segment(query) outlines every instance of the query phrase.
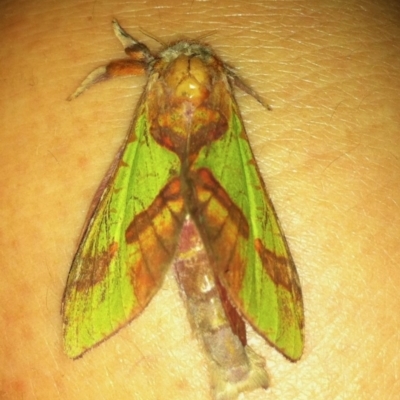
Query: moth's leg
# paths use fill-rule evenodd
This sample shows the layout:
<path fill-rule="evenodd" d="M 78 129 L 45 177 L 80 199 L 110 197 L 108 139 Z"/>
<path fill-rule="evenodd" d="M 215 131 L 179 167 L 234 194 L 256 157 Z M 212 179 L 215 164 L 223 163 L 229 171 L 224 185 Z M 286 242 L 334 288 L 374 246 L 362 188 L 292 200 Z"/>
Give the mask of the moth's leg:
<path fill-rule="evenodd" d="M 113 28 L 115 34 L 124 47 L 125 53 L 131 58 L 114 60 L 104 66 L 98 67 L 88 75 L 72 95 L 69 96 L 68 100 L 71 100 L 77 97 L 94 84 L 116 77 L 127 76 L 135 75 L 133 76 L 143 75 L 147 70 L 150 64 L 154 59 L 149 50 L 145 45 L 137 41 L 128 34 L 119 24 L 116 20 L 113 20 Z"/>
<path fill-rule="evenodd" d="M 125 52 L 131 59 L 143 62 L 147 65 L 151 62 L 154 58 L 147 46 L 143 43 L 139 42 L 127 33 L 120 25 L 117 20 L 114 19 L 112 22 L 115 35 L 124 47 Z"/>

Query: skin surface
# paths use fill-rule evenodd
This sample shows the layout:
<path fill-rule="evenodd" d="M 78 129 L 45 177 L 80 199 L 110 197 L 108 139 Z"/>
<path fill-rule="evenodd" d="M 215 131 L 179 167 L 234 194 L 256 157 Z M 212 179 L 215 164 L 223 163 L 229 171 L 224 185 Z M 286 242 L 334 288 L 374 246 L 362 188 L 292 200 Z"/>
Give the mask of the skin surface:
<path fill-rule="evenodd" d="M 398 395 L 400 280 L 398 239 L 400 234 L 400 148 L 399 144 L 400 56 L 400 8 L 396 2 L 255 1 L 177 2 L 173 0 L 83 3 L 78 1 L 36 3 L 18 0 L 2 3 L 0 18 L 1 56 L 0 158 L 3 164 L 0 179 L 1 244 L 0 319 L 0 398 L 5 399 L 163 399 L 166 393 L 173 399 L 210 399 L 206 361 L 191 331 L 177 287 L 171 275 L 145 312 L 129 326 L 76 362 L 68 359 L 62 352 L 60 303 L 69 269 L 91 199 L 126 134 L 145 78 L 125 78 L 98 85 L 71 103 L 65 100 L 91 70 L 124 54 L 112 32 L 111 21 L 114 16 L 134 36 L 156 50 L 158 45 L 138 30 L 139 25 L 165 41 L 215 32 L 206 38 L 223 60 L 231 64 L 273 106 L 274 112 L 265 111 L 253 98 L 237 90 L 237 96 L 253 149 L 292 250 L 302 285 L 306 316 L 306 347 L 302 359 L 293 365 L 255 335 L 250 334 L 250 344 L 265 357 L 272 384 L 267 393 L 260 390 L 244 395 L 244 399 L 395 399 Z"/>

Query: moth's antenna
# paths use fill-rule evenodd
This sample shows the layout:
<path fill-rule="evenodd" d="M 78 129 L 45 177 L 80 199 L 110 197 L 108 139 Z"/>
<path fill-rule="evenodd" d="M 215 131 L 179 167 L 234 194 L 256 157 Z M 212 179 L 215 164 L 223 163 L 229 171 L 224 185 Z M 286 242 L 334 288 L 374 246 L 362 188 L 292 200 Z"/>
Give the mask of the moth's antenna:
<path fill-rule="evenodd" d="M 215 34 L 216 32 L 215 30 L 207 33 L 206 33 L 199 35 L 201 36 L 196 37 L 196 40 L 203 40 L 205 38 Z"/>
<path fill-rule="evenodd" d="M 139 29 L 142 33 L 151 38 L 162 45 L 166 47 L 167 45 L 168 44 L 158 37 L 147 31 L 144 28 L 140 27 L 139 28 Z M 194 39 L 199 41 L 204 39 L 205 38 L 215 34 L 217 32 L 215 31 L 210 31 L 212 32 L 204 33 Z"/>
<path fill-rule="evenodd" d="M 141 27 L 139 27 L 139 29 L 142 33 L 151 38 L 162 45 L 166 47 L 167 45 L 167 43 L 163 41 L 163 40 L 147 31 Z"/>

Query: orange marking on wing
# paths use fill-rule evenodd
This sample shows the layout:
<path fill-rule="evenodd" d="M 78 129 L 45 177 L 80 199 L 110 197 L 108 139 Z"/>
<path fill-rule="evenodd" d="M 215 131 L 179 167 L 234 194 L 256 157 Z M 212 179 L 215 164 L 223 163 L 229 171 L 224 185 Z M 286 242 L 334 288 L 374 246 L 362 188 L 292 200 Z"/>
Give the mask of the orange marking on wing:
<path fill-rule="evenodd" d="M 138 240 L 140 234 L 142 234 L 145 230 L 154 226 L 153 220 L 157 217 L 158 214 L 164 210 L 164 208 L 169 208 L 172 213 L 179 213 L 183 206 L 183 200 L 181 197 L 180 188 L 181 184 L 178 178 L 175 178 L 163 188 L 150 206 L 136 216 L 127 229 L 125 236 L 128 244 Z"/>
<path fill-rule="evenodd" d="M 180 182 L 178 178 L 175 178 L 163 188 L 150 206 L 135 217 L 127 229 L 125 235 L 127 243 L 136 246 L 140 252 L 141 256 L 131 270 L 131 279 L 138 302 L 144 306 L 156 292 L 164 276 L 166 269 L 172 260 L 178 243 L 179 235 L 185 214 L 184 202 L 180 192 Z"/>
<path fill-rule="evenodd" d="M 243 346 L 247 345 L 246 327 L 243 319 L 240 315 L 237 310 L 232 304 L 229 298 L 226 290 L 217 279 L 216 284 L 218 290 L 220 299 L 224 309 L 226 315 L 229 321 L 232 331 L 240 340 Z"/>
<path fill-rule="evenodd" d="M 292 280 L 289 274 L 285 273 L 287 270 L 288 259 L 282 256 L 278 256 L 273 252 L 266 248 L 260 239 L 255 239 L 254 243 L 256 251 L 261 259 L 264 269 L 275 285 L 279 285 L 290 291 L 292 287 Z"/>
<path fill-rule="evenodd" d="M 247 239 L 249 235 L 249 225 L 241 209 L 234 203 L 225 190 L 216 179 L 215 179 L 210 170 L 201 167 L 195 174 L 193 173 L 194 178 L 193 178 L 196 189 L 199 202 L 204 203 L 201 208 L 207 207 L 210 212 L 210 217 L 218 224 L 222 225 L 226 223 L 234 225 L 240 235 Z"/>
<path fill-rule="evenodd" d="M 80 274 L 79 279 L 76 283 L 76 291 L 86 291 L 96 285 L 100 283 L 107 277 L 109 265 L 116 254 L 118 250 L 119 246 L 117 242 L 112 242 L 108 249 L 97 253 L 93 256 L 85 256 L 85 263 L 95 266 L 92 268 L 82 268 Z"/>
<path fill-rule="evenodd" d="M 244 258 L 242 254 L 240 245 L 243 241 L 248 240 L 249 234 L 249 225 L 243 213 L 240 209 L 232 200 L 224 189 L 213 176 L 210 170 L 203 168 L 192 173 L 192 178 L 194 185 L 196 198 L 190 211 L 196 221 L 202 221 L 198 223 L 199 229 L 207 248 L 210 249 L 210 253 L 218 275 L 223 285 L 227 284 L 231 288 L 236 291 L 240 289 L 242 282 L 246 265 Z"/>

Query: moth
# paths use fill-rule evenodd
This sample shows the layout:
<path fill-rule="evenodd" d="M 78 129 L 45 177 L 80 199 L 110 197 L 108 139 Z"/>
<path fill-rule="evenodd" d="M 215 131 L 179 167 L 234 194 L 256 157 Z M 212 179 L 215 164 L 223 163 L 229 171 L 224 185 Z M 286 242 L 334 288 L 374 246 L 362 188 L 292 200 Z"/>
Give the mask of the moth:
<path fill-rule="evenodd" d="M 190 322 L 204 348 L 210 366 L 212 395 L 216 399 L 235 399 L 240 392 L 269 387 L 263 359 L 247 346 L 245 320 L 262 337 L 290 360 L 295 361 L 302 356 L 304 315 L 301 289 L 294 263 L 274 209 L 255 161 L 233 92 L 233 85 L 237 86 L 262 102 L 258 95 L 238 77 L 233 69 L 221 61 L 209 46 L 190 40 L 178 41 L 165 46 L 158 54 L 152 54 L 146 45 L 135 40 L 114 19 L 113 27 L 129 58 L 113 61 L 91 73 L 71 97 L 75 98 L 95 83 L 118 76 L 147 74 L 147 83 L 138 105 L 129 134 L 105 178 L 90 211 L 80 244 L 70 270 L 62 302 L 64 349 L 69 358 L 77 358 L 112 335 L 140 315 L 160 288 L 166 273 L 172 264 L 186 303 Z"/>

